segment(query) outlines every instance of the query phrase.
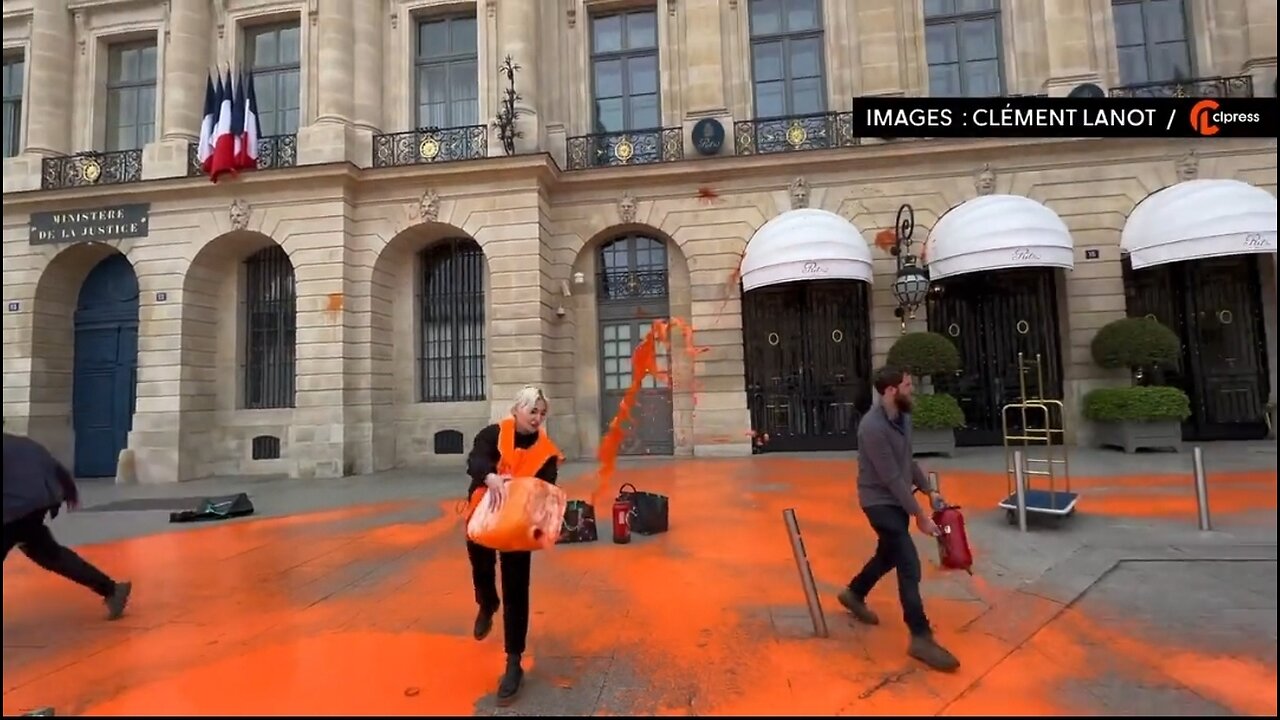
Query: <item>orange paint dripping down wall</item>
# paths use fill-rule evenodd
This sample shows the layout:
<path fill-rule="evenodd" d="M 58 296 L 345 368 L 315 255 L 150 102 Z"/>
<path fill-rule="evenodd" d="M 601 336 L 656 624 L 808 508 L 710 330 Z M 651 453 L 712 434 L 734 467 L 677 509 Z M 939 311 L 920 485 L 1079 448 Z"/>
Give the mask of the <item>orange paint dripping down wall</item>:
<path fill-rule="evenodd" d="M 693 328 L 687 323 L 677 317 L 669 320 L 655 320 L 650 330 L 632 352 L 632 380 L 620 403 L 617 411 L 602 439 L 598 454 L 599 465 L 598 476 L 599 484 L 592 496 L 597 505 L 606 497 L 616 468 L 618 454 L 627 431 L 625 425 L 631 418 L 639 392 L 646 377 L 652 376 L 659 381 L 672 385 L 671 372 L 660 369 L 658 362 L 660 346 L 665 346 L 670 353 L 675 349 L 672 340 L 672 330 L 678 331 L 684 341 L 684 350 L 692 360 L 707 349 L 695 346 L 693 339 Z M 696 394 L 694 402 L 696 408 Z"/>

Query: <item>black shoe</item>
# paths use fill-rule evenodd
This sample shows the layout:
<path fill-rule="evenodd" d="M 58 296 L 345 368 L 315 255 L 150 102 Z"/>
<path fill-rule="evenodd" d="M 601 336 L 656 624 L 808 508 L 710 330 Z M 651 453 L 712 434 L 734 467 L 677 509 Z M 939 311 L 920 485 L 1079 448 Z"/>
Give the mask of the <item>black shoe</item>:
<path fill-rule="evenodd" d="M 521 665 L 521 655 L 510 653 L 507 657 L 507 667 L 500 681 L 497 693 L 497 706 L 504 706 L 508 705 L 515 700 L 522 686 L 523 672 Z"/>
<path fill-rule="evenodd" d="M 117 582 L 111 595 L 107 597 L 104 601 L 108 609 L 108 620 L 114 621 L 122 617 L 126 608 L 131 592 L 131 582 Z"/>
<path fill-rule="evenodd" d="M 478 613 L 474 623 L 473 634 L 474 638 L 478 641 L 484 640 L 488 636 L 492 629 L 493 625 L 493 620 L 496 610 L 492 611 L 481 609 Z"/>
<path fill-rule="evenodd" d="M 837 598 L 841 605 L 847 609 L 856 619 L 865 624 L 870 625 L 879 625 L 879 617 L 866 605 L 864 601 L 858 599 L 850 588 L 846 588 L 838 594 Z"/>
<path fill-rule="evenodd" d="M 944 672 L 953 672 L 959 668 L 960 663 L 952 654 L 936 642 L 931 635 L 915 635 L 911 639 L 908 651 L 908 655 L 936 670 Z"/>

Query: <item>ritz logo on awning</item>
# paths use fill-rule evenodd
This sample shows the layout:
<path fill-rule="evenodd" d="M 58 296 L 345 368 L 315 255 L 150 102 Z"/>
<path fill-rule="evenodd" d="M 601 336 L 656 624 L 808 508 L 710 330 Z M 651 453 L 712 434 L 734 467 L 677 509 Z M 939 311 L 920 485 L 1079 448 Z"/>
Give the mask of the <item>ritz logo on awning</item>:
<path fill-rule="evenodd" d="M 1250 233 L 1245 236 L 1243 244 L 1245 248 L 1252 249 L 1263 249 L 1271 247 L 1273 243 L 1261 233 Z"/>

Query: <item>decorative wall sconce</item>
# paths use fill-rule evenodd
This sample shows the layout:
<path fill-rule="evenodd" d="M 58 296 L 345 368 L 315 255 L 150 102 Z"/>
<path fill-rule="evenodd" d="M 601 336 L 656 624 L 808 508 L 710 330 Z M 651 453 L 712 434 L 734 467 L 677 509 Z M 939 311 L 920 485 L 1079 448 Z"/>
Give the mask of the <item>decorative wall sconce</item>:
<path fill-rule="evenodd" d="M 914 230 L 914 210 L 910 204 L 902 204 L 898 210 L 895 225 L 895 244 L 889 251 L 896 257 L 898 269 L 892 285 L 892 292 L 898 303 L 895 314 L 901 321 L 902 333 L 906 333 L 906 323 L 908 319 L 915 319 L 915 313 L 918 308 L 927 298 L 930 288 L 930 283 L 927 269 L 921 266 L 917 257 L 911 253 L 912 238 Z"/>
<path fill-rule="evenodd" d="M 576 286 L 581 286 L 585 284 L 585 273 L 580 271 L 573 273 L 573 284 Z"/>

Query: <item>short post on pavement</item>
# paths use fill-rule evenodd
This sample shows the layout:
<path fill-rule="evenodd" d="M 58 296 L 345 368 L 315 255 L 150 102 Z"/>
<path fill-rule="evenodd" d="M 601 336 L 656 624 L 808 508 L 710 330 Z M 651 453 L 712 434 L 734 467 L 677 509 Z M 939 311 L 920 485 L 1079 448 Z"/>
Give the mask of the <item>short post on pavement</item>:
<path fill-rule="evenodd" d="M 816 636 L 820 638 L 827 638 L 829 633 L 813 576 L 794 509 L 788 508 L 783 511 L 783 515 L 806 600 Z"/>
<path fill-rule="evenodd" d="M 1193 449 L 1193 461 L 1194 483 L 1196 496 L 1198 516 L 1198 526 L 1200 531 L 1211 531 L 1212 527 L 1207 487 L 1207 481 L 1204 464 L 1202 448 L 1196 445 Z"/>
<path fill-rule="evenodd" d="M 1016 507 L 1017 520 L 1020 532 L 1027 532 L 1026 472 L 1023 454 L 1021 450 L 1013 452 Z"/>

